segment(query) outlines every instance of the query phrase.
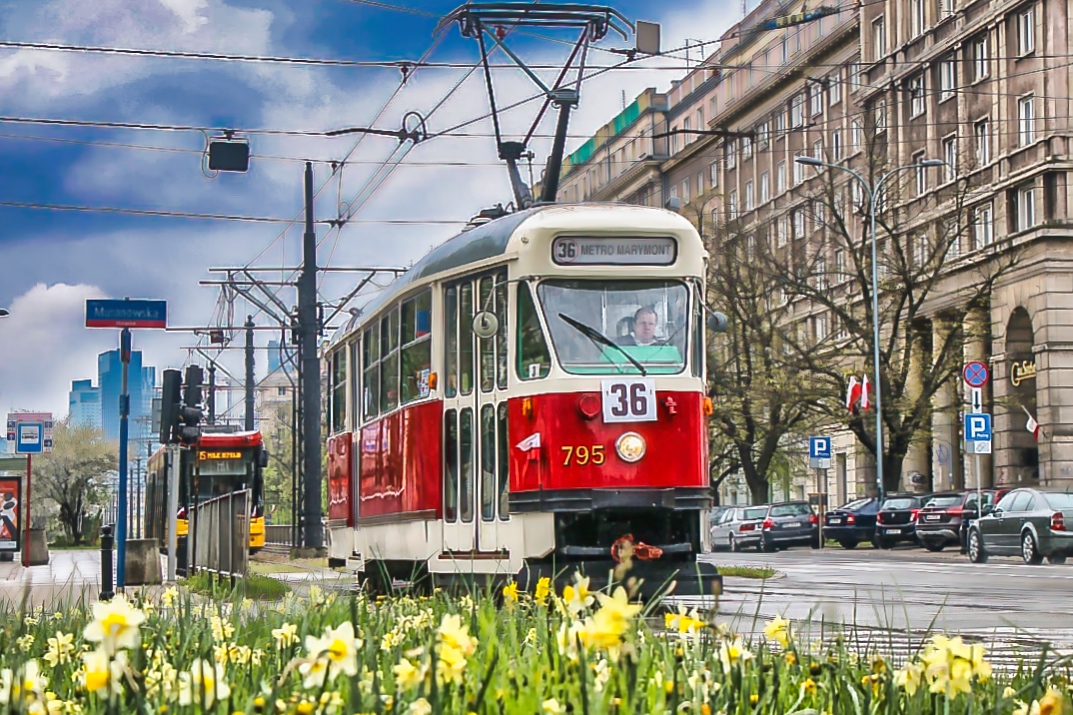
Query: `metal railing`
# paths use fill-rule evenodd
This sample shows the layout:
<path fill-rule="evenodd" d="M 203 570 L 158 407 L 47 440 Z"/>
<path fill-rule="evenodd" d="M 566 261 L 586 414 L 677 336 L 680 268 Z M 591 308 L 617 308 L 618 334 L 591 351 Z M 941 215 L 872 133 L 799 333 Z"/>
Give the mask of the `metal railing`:
<path fill-rule="evenodd" d="M 293 525 L 287 524 L 281 525 L 266 525 L 265 540 L 266 544 L 291 546 L 293 541 Z"/>
<path fill-rule="evenodd" d="M 193 540 L 194 568 L 234 579 L 243 577 L 247 574 L 249 557 L 250 490 L 242 490 L 220 496 L 201 503 L 192 510 L 190 531 Z"/>

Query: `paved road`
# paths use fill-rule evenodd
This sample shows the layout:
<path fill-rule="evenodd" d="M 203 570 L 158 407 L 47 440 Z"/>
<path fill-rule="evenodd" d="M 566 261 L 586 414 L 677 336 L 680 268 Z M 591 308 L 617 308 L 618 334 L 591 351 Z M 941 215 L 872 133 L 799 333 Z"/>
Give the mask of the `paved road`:
<path fill-rule="evenodd" d="M 921 549 L 898 548 L 892 551 L 824 549 L 817 552 L 804 547 L 771 554 L 720 552 L 703 558 L 720 565 L 765 566 L 776 568 L 783 576 L 763 581 L 727 577 L 718 613 L 741 630 L 754 630 L 770 617 L 781 615 L 820 635 L 820 629 L 853 630 L 854 636 L 889 641 L 891 631 L 902 632 L 910 643 L 920 639 L 930 629 L 959 633 L 997 645 L 1012 657 L 1020 647 L 1046 641 L 1065 651 L 1073 648 L 1073 566 L 1026 566 L 1020 559 L 994 558 L 984 565 L 973 564 L 955 551 L 933 554 Z"/>

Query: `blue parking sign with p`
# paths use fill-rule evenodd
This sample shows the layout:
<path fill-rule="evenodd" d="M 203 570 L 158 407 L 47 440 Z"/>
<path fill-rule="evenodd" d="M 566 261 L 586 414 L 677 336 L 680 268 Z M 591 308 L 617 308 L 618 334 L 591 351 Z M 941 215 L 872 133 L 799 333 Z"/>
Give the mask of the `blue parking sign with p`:
<path fill-rule="evenodd" d="M 984 413 L 969 413 L 964 415 L 964 432 L 966 441 L 983 442 L 990 442 L 992 438 L 992 430 L 991 415 Z"/>
<path fill-rule="evenodd" d="M 831 439 L 828 437 L 810 437 L 809 444 L 809 454 L 811 459 L 830 459 L 832 455 L 831 448 Z"/>

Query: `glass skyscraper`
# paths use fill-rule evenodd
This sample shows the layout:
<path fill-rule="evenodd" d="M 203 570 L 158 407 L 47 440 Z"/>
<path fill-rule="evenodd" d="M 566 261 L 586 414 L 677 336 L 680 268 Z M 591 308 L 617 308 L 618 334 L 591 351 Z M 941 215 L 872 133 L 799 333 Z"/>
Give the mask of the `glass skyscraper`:
<path fill-rule="evenodd" d="M 155 367 L 143 366 L 141 351 L 132 351 L 128 370 L 128 389 L 130 396 L 130 411 L 128 427 L 131 454 L 146 453 L 146 443 L 150 441 L 155 444 L 157 431 L 150 422 L 156 374 Z M 112 350 L 98 355 L 98 380 L 101 404 L 101 423 L 106 439 L 118 441 L 119 437 L 119 399 L 122 389 L 122 367 L 119 350 Z"/>
<path fill-rule="evenodd" d="M 100 429 L 102 425 L 102 415 L 101 392 L 100 387 L 94 387 L 91 379 L 73 381 L 69 395 L 69 417 L 71 426 L 92 426 Z"/>

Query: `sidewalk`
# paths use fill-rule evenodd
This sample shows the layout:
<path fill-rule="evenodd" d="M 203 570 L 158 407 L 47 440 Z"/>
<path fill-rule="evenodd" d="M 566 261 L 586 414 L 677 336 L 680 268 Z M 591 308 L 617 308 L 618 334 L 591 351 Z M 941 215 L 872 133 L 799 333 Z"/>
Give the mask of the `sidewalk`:
<path fill-rule="evenodd" d="M 29 607 L 43 606 L 48 607 L 82 601 L 90 604 L 98 599 L 100 591 L 100 553 L 95 550 L 79 550 L 63 551 L 50 551 L 50 564 L 25 568 L 18 562 L 0 562 L 0 603 L 18 604 L 27 598 Z"/>

